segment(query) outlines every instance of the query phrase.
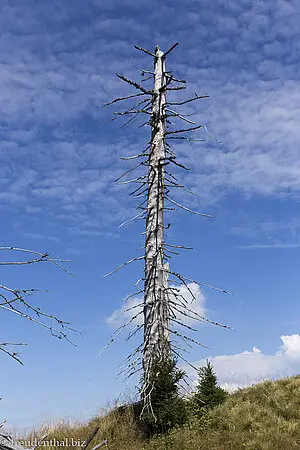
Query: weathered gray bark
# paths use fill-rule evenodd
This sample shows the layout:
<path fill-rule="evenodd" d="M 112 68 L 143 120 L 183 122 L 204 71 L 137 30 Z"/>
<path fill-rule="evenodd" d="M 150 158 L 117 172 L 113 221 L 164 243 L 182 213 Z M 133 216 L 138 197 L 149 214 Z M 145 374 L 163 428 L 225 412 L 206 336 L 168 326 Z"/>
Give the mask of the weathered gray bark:
<path fill-rule="evenodd" d="M 164 171 L 166 154 L 165 143 L 166 131 L 165 122 L 166 92 L 164 88 L 166 82 L 164 53 L 156 46 L 154 69 L 154 87 L 153 91 L 151 124 L 152 130 L 150 149 L 148 173 L 148 198 L 146 224 L 145 257 L 144 315 L 144 346 L 143 363 L 144 373 L 147 379 L 154 358 L 168 357 L 170 351 L 169 338 L 169 315 L 167 295 L 168 280 L 164 260 L 164 213 L 165 175 Z"/>

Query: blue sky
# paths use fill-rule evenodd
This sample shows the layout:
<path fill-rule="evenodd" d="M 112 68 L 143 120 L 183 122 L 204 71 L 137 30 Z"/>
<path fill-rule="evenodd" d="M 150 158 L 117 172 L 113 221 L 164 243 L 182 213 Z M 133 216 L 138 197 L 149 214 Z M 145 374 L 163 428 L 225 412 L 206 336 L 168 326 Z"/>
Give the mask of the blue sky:
<path fill-rule="evenodd" d="M 133 346 L 121 340 L 97 358 L 97 354 L 109 339 L 117 320 L 115 311 L 122 309 L 122 299 L 135 290 L 133 284 L 142 275 L 142 264 L 137 263 L 104 280 L 100 276 L 122 262 L 140 254 L 142 223 L 118 229 L 118 225 L 133 215 L 135 203 L 128 199 L 128 187 L 114 186 L 113 181 L 128 165 L 118 157 L 139 153 L 149 139 L 149 129 L 131 126 L 121 129 L 117 122 L 106 124 L 115 109 L 99 109 L 103 103 L 130 92 L 130 88 L 115 78 L 116 71 L 139 81 L 139 68 L 151 68 L 151 59 L 132 47 L 136 44 L 152 50 L 157 43 L 163 50 L 179 40 L 180 45 L 168 58 L 168 68 L 189 82 L 186 95 L 210 95 L 207 99 L 184 108 L 184 112 L 193 112 L 197 121 L 207 127 L 213 137 L 203 131 L 198 135 L 207 142 L 175 145 L 178 156 L 192 170 L 180 173 L 181 180 L 200 195 L 200 200 L 182 193 L 181 202 L 215 216 L 212 220 L 179 212 L 173 214 L 170 235 L 180 244 L 193 246 L 194 250 L 173 259 L 172 267 L 193 279 L 225 288 L 235 294 L 228 296 L 206 289 L 196 289 L 198 309 L 212 319 L 233 326 L 233 332 L 207 325 L 198 326 L 198 337 L 209 349 L 194 348 L 189 358 L 195 365 L 210 357 L 221 382 L 229 386 L 242 385 L 267 377 L 272 378 L 300 372 L 299 292 L 298 262 L 300 245 L 299 230 L 300 153 L 299 28 L 300 7 L 296 1 L 230 0 L 171 2 L 71 0 L 46 2 L 27 0 L 9 0 L 1 4 L 0 107 L 1 111 L 0 184 L 1 244 L 35 249 L 73 260 L 70 267 L 77 277 L 72 277 L 50 265 L 40 265 L 18 268 L 1 267 L 1 283 L 14 287 L 48 289 L 31 300 L 69 322 L 83 335 L 75 335 L 76 347 L 54 339 L 44 330 L 1 311 L 1 340 L 29 343 L 23 350 L 24 368 L 1 354 L 1 394 L 0 413 L 11 427 L 31 428 L 50 418 L 67 417 L 85 420 L 110 401 L 130 395 L 132 387 L 115 378 L 117 367 Z M 183 94 L 175 93 L 172 98 L 183 98 Z"/>

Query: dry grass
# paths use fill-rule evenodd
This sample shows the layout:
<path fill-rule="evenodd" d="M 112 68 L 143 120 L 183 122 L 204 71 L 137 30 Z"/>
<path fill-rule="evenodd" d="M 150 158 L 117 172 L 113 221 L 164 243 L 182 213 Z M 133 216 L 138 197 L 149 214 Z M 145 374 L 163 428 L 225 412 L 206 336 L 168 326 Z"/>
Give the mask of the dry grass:
<path fill-rule="evenodd" d="M 161 450 L 165 449 L 184 450 L 237 450 L 241 449 L 254 450 L 287 450 L 300 449 L 300 376 L 280 380 L 275 382 L 268 381 L 246 389 L 241 390 L 230 396 L 222 406 L 215 409 L 200 420 L 192 416 L 190 422 L 179 429 L 173 430 L 167 435 L 145 440 L 141 434 L 130 410 L 121 415 L 115 410 L 105 415 L 93 419 L 86 425 L 79 426 L 66 423 L 61 423 L 49 429 L 50 436 L 60 442 L 67 438 L 77 440 L 85 440 L 98 425 L 99 432 L 90 445 L 89 448 L 107 438 L 109 443 L 108 448 L 112 450 Z M 32 434 L 31 437 L 40 436 L 47 430 L 43 429 Z M 78 447 L 69 447 L 70 450 L 78 450 Z"/>

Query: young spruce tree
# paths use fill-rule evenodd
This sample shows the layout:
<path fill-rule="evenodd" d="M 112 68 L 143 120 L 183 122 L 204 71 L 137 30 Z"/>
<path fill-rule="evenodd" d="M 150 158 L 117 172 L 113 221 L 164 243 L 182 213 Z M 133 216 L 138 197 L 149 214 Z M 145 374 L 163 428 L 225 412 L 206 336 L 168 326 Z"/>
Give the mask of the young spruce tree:
<path fill-rule="evenodd" d="M 151 398 L 152 412 L 147 412 L 144 416 L 142 422 L 149 436 L 158 433 L 164 433 L 176 425 L 181 425 L 186 422 L 188 412 L 185 401 L 179 394 L 179 382 L 185 377 L 185 372 L 177 368 L 177 359 L 171 357 L 163 360 L 164 361 L 156 360 L 154 363 L 153 369 L 150 380 L 153 387 L 152 397 Z"/>
<path fill-rule="evenodd" d="M 195 397 L 195 402 L 198 409 L 206 408 L 210 409 L 224 402 L 227 396 L 227 392 L 217 384 L 217 377 L 215 373 L 214 369 L 211 363 L 207 360 L 206 366 L 201 367 L 198 373 L 199 377 L 198 382 L 196 388 Z"/>

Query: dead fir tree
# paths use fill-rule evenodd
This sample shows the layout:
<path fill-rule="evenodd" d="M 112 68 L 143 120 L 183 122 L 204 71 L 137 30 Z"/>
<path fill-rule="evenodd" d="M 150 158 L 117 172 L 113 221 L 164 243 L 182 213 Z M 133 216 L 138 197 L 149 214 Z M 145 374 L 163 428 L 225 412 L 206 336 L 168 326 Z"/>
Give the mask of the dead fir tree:
<path fill-rule="evenodd" d="M 140 126 L 151 126 L 151 138 L 146 149 L 139 154 L 120 158 L 126 160 L 138 160 L 137 164 L 119 177 L 116 181 L 125 184 L 135 183 L 137 186 L 131 193 L 135 198 L 142 199 L 142 203 L 137 207 L 140 211 L 137 215 L 122 224 L 145 219 L 145 254 L 130 260 L 104 276 L 110 275 L 133 261 L 144 260 L 145 264 L 143 286 L 139 291 L 127 297 L 127 299 L 137 295 L 143 295 L 143 303 L 133 308 L 142 307 L 130 320 L 115 331 L 109 344 L 114 341 L 121 331 L 136 320 L 138 316 L 143 315 L 143 324 L 135 327 L 128 337 L 130 338 L 143 328 L 143 343 L 126 359 L 124 372 L 128 378 L 141 369 L 143 373 L 141 390 L 144 409 L 151 410 L 151 400 L 153 369 L 158 363 L 175 355 L 187 362 L 181 352 L 182 347 L 176 341 L 179 337 L 188 347 L 192 343 L 203 346 L 201 343 L 178 330 L 178 326 L 197 332 L 180 318 L 184 317 L 207 322 L 226 328 L 230 328 L 201 316 L 190 308 L 178 285 L 184 285 L 191 297 L 196 300 L 194 293 L 189 284 L 193 282 L 225 293 L 225 290 L 199 283 L 171 270 L 169 264 L 171 256 L 187 246 L 168 244 L 165 239 L 165 230 L 171 226 L 165 223 L 165 211 L 179 208 L 200 216 L 209 217 L 213 216 L 195 211 L 175 201 L 170 195 L 172 189 L 181 189 L 193 193 L 180 184 L 169 168 L 174 165 L 188 171 L 189 169 L 177 161 L 176 155 L 171 147 L 171 142 L 177 140 L 193 142 L 206 140 L 193 138 L 190 134 L 202 128 L 189 118 L 190 114 L 181 114 L 174 108 L 207 98 L 207 95 L 198 95 L 182 101 L 169 101 L 167 94 L 185 89 L 186 80 L 177 79 L 166 67 L 166 57 L 179 45 L 177 43 L 164 53 L 157 45 L 154 52 L 135 46 L 136 49 L 145 53 L 154 59 L 154 70 L 142 70 L 143 83 L 152 80 L 153 86 L 149 89 L 143 85 L 117 73 L 118 78 L 139 91 L 124 97 L 117 98 L 105 104 L 107 106 L 128 100 L 138 100 L 137 104 L 124 111 L 115 112 L 114 120 L 121 117 L 129 117 L 124 126 L 141 116 L 146 116 L 146 120 Z M 147 167 L 147 174 L 143 173 L 135 178 L 123 181 L 124 177 L 136 169 Z M 178 119 L 188 124 L 185 128 L 173 128 L 172 119 Z"/>

